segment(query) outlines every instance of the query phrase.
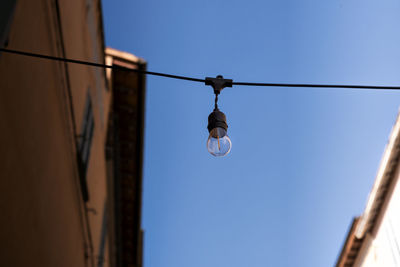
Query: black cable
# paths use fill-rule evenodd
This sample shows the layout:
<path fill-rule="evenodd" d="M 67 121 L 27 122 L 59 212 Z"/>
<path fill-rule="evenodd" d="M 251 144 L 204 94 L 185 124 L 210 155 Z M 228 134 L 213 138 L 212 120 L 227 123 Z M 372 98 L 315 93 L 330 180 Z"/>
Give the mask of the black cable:
<path fill-rule="evenodd" d="M 85 61 L 57 57 L 33 53 L 2 48 L 0 48 L 0 51 L 27 56 L 35 57 L 66 62 L 91 66 L 105 68 L 118 69 L 151 75 L 164 77 L 176 79 L 185 80 L 204 83 L 206 79 L 201 79 L 183 76 L 162 73 L 128 68 L 119 66 L 103 64 Z M 359 85 L 340 85 L 318 84 L 297 84 L 275 83 L 264 83 L 242 82 L 233 82 L 232 85 L 245 86 L 254 86 L 273 87 L 310 88 L 333 88 L 356 89 L 368 89 L 391 90 L 400 90 L 400 86 L 381 86 Z"/>
<path fill-rule="evenodd" d="M 155 72 L 129 68 L 118 66 L 113 65 L 109 65 L 85 61 L 72 59 L 58 57 L 39 54 L 22 51 L 12 50 L 10 49 L 0 48 L 0 51 L 4 52 L 9 53 L 27 56 L 46 59 L 59 61 L 78 64 L 91 66 L 103 68 L 117 69 L 135 72 L 145 74 L 164 77 L 176 79 L 186 80 L 205 83 L 205 79 L 200 79 L 182 76 L 168 74 Z"/>
<path fill-rule="evenodd" d="M 356 89 L 372 89 L 391 90 L 399 90 L 400 86 L 381 86 L 359 85 L 338 85 L 316 84 L 296 84 L 274 83 L 262 83 L 240 82 L 234 82 L 231 84 L 235 85 L 248 86 L 255 86 L 276 87 L 295 87 L 302 88 L 306 87 L 315 88 L 335 88 Z"/>

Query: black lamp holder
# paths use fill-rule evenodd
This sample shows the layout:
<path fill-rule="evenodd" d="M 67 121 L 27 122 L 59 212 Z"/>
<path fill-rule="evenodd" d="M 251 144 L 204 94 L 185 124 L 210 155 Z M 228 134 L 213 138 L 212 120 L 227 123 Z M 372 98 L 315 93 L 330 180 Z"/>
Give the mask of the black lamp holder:
<path fill-rule="evenodd" d="M 225 114 L 218 109 L 218 105 L 217 104 L 218 100 L 218 96 L 222 90 L 226 87 L 232 87 L 232 83 L 233 83 L 232 79 L 224 79 L 222 75 L 218 75 L 216 78 L 206 77 L 205 82 L 206 85 L 210 85 L 213 87 L 215 96 L 215 107 L 213 112 L 209 115 L 208 120 L 208 129 L 210 133 L 212 129 L 218 127 L 222 128 L 226 131 L 228 127 Z"/>

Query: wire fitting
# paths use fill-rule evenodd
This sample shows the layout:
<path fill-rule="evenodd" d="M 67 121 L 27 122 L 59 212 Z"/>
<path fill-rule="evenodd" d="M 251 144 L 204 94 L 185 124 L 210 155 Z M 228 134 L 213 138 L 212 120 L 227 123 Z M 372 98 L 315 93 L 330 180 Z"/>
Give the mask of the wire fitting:
<path fill-rule="evenodd" d="M 219 111 L 218 108 L 218 96 L 224 87 L 232 87 L 233 83 L 232 79 L 224 79 L 222 75 L 218 75 L 216 78 L 206 77 L 205 82 L 206 85 L 210 85 L 213 87 L 215 96 L 215 107 L 214 111 Z"/>
<path fill-rule="evenodd" d="M 233 80 L 231 79 L 224 79 L 222 75 L 218 75 L 216 78 L 206 77 L 205 81 L 205 85 L 209 85 L 213 87 L 215 95 L 217 95 L 226 87 L 232 87 L 233 83 Z"/>

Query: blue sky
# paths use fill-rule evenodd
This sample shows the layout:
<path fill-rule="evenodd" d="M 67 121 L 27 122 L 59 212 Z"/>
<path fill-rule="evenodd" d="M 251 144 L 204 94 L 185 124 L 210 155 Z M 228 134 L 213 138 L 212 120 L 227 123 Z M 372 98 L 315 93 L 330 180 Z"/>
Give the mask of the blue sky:
<path fill-rule="evenodd" d="M 214 158 L 206 151 L 207 117 L 213 107 L 213 91 L 202 84 L 148 76 L 147 81 L 143 224 L 145 235 L 144 267 L 201 267 L 226 266 L 233 267 L 298 266 L 317 267 L 334 265 L 352 218 L 362 213 L 400 103 L 400 92 L 386 91 L 331 89 L 239 87 L 227 88 L 221 93 L 219 107 L 227 116 L 229 126 L 228 133 L 233 143 L 231 154 L 223 158 Z M 117 1 L 103 0 L 106 45 L 132 53 L 145 59 L 149 70 L 202 78 L 220 74 L 238 81 L 298 83 L 400 85 L 400 52 L 400 1 L 347 0 L 327 1 L 207 1 L 154 1 Z"/>

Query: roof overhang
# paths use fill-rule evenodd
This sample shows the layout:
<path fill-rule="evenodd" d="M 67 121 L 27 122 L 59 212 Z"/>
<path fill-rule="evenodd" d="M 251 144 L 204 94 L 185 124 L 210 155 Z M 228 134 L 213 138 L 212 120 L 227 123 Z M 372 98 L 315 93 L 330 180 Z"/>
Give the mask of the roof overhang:
<path fill-rule="evenodd" d="M 366 207 L 355 230 L 356 237 L 360 239 L 364 237 L 366 233 L 371 231 L 375 228 L 377 220 L 380 214 L 385 201 L 388 197 L 388 192 L 390 188 L 394 183 L 393 182 L 396 178 L 396 169 L 398 165 L 400 153 L 400 120 L 398 116 L 395 124 L 392 129 L 383 157 L 381 161 L 375 181 L 372 190 L 369 195 Z"/>

